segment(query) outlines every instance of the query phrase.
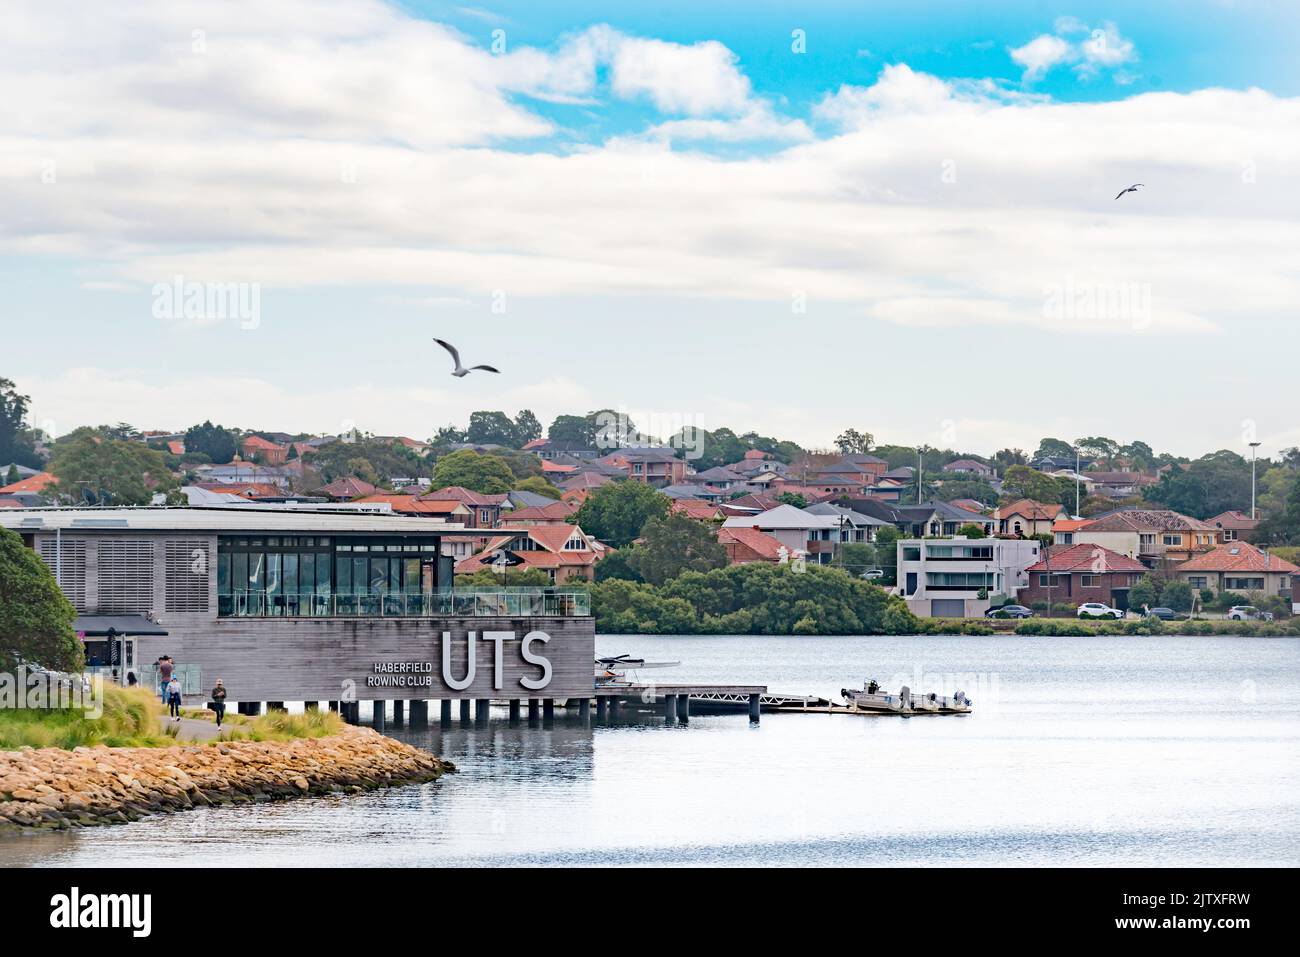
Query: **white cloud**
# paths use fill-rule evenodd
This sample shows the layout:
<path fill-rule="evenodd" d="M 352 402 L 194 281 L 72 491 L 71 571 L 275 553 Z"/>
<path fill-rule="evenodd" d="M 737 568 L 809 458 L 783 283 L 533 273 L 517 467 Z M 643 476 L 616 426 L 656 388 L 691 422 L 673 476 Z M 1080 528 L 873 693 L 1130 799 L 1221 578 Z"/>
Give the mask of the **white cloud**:
<path fill-rule="evenodd" d="M 1083 68 L 1094 70 L 1101 68 L 1114 68 L 1137 59 L 1133 42 L 1122 37 L 1114 23 L 1107 22 L 1103 27 L 1092 31 L 1090 37 L 1080 43 L 1079 48 L 1084 59 Z"/>
<path fill-rule="evenodd" d="M 1009 50 L 1012 60 L 1025 68 L 1023 79 L 1026 83 L 1032 82 L 1042 77 L 1054 66 L 1070 59 L 1073 55 L 1073 48 L 1069 43 L 1057 36 L 1044 33 L 1020 47 Z"/>

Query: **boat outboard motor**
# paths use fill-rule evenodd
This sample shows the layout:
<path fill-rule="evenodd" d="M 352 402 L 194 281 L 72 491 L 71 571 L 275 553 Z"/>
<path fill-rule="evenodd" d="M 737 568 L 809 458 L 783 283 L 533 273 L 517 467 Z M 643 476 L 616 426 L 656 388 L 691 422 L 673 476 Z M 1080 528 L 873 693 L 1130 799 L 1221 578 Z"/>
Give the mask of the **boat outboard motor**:
<path fill-rule="evenodd" d="M 911 708 L 911 698 L 909 686 L 902 686 L 900 690 L 900 698 L 902 709 L 907 710 Z"/>

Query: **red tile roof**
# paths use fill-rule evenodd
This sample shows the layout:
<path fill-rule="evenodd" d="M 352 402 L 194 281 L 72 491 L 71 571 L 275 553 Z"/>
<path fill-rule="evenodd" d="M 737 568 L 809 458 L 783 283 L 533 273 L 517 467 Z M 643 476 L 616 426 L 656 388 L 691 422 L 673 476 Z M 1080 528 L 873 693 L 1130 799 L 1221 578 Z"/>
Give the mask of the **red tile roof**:
<path fill-rule="evenodd" d="M 1053 532 L 1072 532 L 1077 531 L 1091 524 L 1092 519 L 1058 519 L 1053 526 Z"/>
<path fill-rule="evenodd" d="M 56 483 L 57 479 L 52 473 L 42 471 L 13 483 L 0 488 L 0 494 L 13 494 L 22 492 L 33 493 L 39 493 Z"/>
<path fill-rule="evenodd" d="M 716 519 L 722 514 L 722 510 L 717 503 L 711 503 L 696 499 L 679 499 L 673 501 L 670 507 L 671 512 L 686 514 L 689 518 L 699 521 L 711 521 Z"/>
<path fill-rule="evenodd" d="M 1207 522 L 1220 528 L 1247 531 L 1252 530 L 1259 525 L 1259 519 L 1253 519 L 1246 513 L 1235 510 L 1230 510 L 1206 520 Z"/>
<path fill-rule="evenodd" d="M 353 499 L 378 493 L 379 489 L 374 485 L 354 477 L 346 477 L 334 481 L 316 491 L 334 499 Z"/>
<path fill-rule="evenodd" d="M 1028 568 L 1027 572 L 1046 572 L 1050 569 L 1053 574 L 1083 573 L 1088 574 L 1129 573 L 1146 573 L 1147 567 L 1137 560 L 1094 544 L 1082 543 L 1065 547 L 1057 546 L 1047 551 L 1046 558 Z"/>
<path fill-rule="evenodd" d="M 1169 510 L 1135 509 L 1125 509 L 1092 519 L 1088 532 L 1130 531 L 1147 532 L 1176 531 L 1215 531 L 1213 526 L 1191 517 Z"/>
<path fill-rule="evenodd" d="M 500 506 L 508 500 L 508 496 L 504 494 L 490 494 L 478 493 L 461 486 L 450 486 L 425 493 L 421 498 L 431 500 L 455 500 L 465 504 L 479 507 L 492 506 Z"/>
<path fill-rule="evenodd" d="M 739 544 L 749 549 L 762 559 L 775 562 L 780 560 L 782 551 L 789 557 L 790 550 L 774 537 L 756 529 L 739 527 L 724 528 L 719 529 L 718 541 L 724 545 L 731 543 Z"/>
<path fill-rule="evenodd" d="M 999 518 L 1006 518 L 1013 515 L 1017 515 L 1033 521 L 1053 521 L 1062 515 L 1064 507 L 1059 504 L 1047 504 L 1026 498 L 1001 507 L 998 512 Z"/>
<path fill-rule="evenodd" d="M 507 519 L 510 523 L 530 521 L 561 521 L 577 512 L 578 508 L 570 502 L 558 501 L 544 506 L 533 506 L 517 508 L 509 512 Z"/>
<path fill-rule="evenodd" d="M 1273 572 L 1287 574 L 1300 573 L 1300 567 L 1275 555 L 1267 554 L 1255 546 L 1245 542 L 1236 542 L 1218 546 L 1177 566 L 1177 571 L 1248 572 Z"/>
<path fill-rule="evenodd" d="M 271 450 L 280 451 L 285 449 L 285 446 L 265 439 L 259 436 L 253 435 L 245 438 L 242 443 L 244 448 L 252 448 L 264 450 Z"/>
<path fill-rule="evenodd" d="M 457 573 L 472 573 L 490 563 L 492 553 L 507 546 L 511 541 L 525 535 L 542 548 L 539 549 L 522 549 L 512 552 L 524 561 L 521 567 L 552 568 L 567 566 L 590 566 L 607 553 L 604 547 L 565 551 L 563 545 L 575 534 L 582 535 L 581 529 L 571 525 L 557 526 L 541 525 L 515 529 L 502 528 L 493 530 L 493 535 L 484 549 L 457 563 L 456 568 Z"/>
<path fill-rule="evenodd" d="M 357 503 L 388 503 L 394 512 L 416 515 L 452 515 L 457 509 L 466 510 L 466 506 L 454 500 L 433 500 L 425 499 L 409 494 L 376 493 L 351 500 Z"/>

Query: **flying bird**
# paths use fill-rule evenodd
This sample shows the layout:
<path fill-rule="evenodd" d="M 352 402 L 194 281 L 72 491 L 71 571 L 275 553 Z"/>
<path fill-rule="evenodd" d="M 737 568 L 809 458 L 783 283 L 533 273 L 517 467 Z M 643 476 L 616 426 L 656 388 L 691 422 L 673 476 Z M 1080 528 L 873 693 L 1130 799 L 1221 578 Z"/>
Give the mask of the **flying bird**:
<path fill-rule="evenodd" d="M 477 365 L 467 368 L 462 366 L 458 350 L 448 342 L 435 338 L 434 340 L 451 355 L 455 365 L 452 375 L 458 377 L 465 377 L 470 371 L 481 370 L 499 374 L 499 370 L 489 365 Z"/>
<path fill-rule="evenodd" d="M 1140 183 L 1136 183 L 1120 191 L 1115 198 L 1117 200 L 1126 193 L 1137 191 L 1139 187 L 1143 187 L 1145 185 Z"/>

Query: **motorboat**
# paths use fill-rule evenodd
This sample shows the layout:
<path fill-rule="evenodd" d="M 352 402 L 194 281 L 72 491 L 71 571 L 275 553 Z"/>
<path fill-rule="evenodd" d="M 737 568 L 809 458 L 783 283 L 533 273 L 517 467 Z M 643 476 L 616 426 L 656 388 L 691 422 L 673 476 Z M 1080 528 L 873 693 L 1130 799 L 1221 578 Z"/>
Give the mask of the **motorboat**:
<path fill-rule="evenodd" d="M 595 687 L 600 688 L 624 688 L 631 687 L 633 682 L 627 678 L 627 673 L 680 666 L 680 661 L 668 661 L 656 662 L 625 655 L 603 657 L 595 659 Z"/>
<path fill-rule="evenodd" d="M 841 689 L 841 695 L 850 710 L 907 715 L 920 714 L 970 713 L 973 704 L 963 691 L 957 691 L 953 696 L 945 696 L 933 692 L 915 696 L 907 686 L 903 686 L 897 694 L 884 691 L 875 680 L 870 680 L 863 690 Z"/>

